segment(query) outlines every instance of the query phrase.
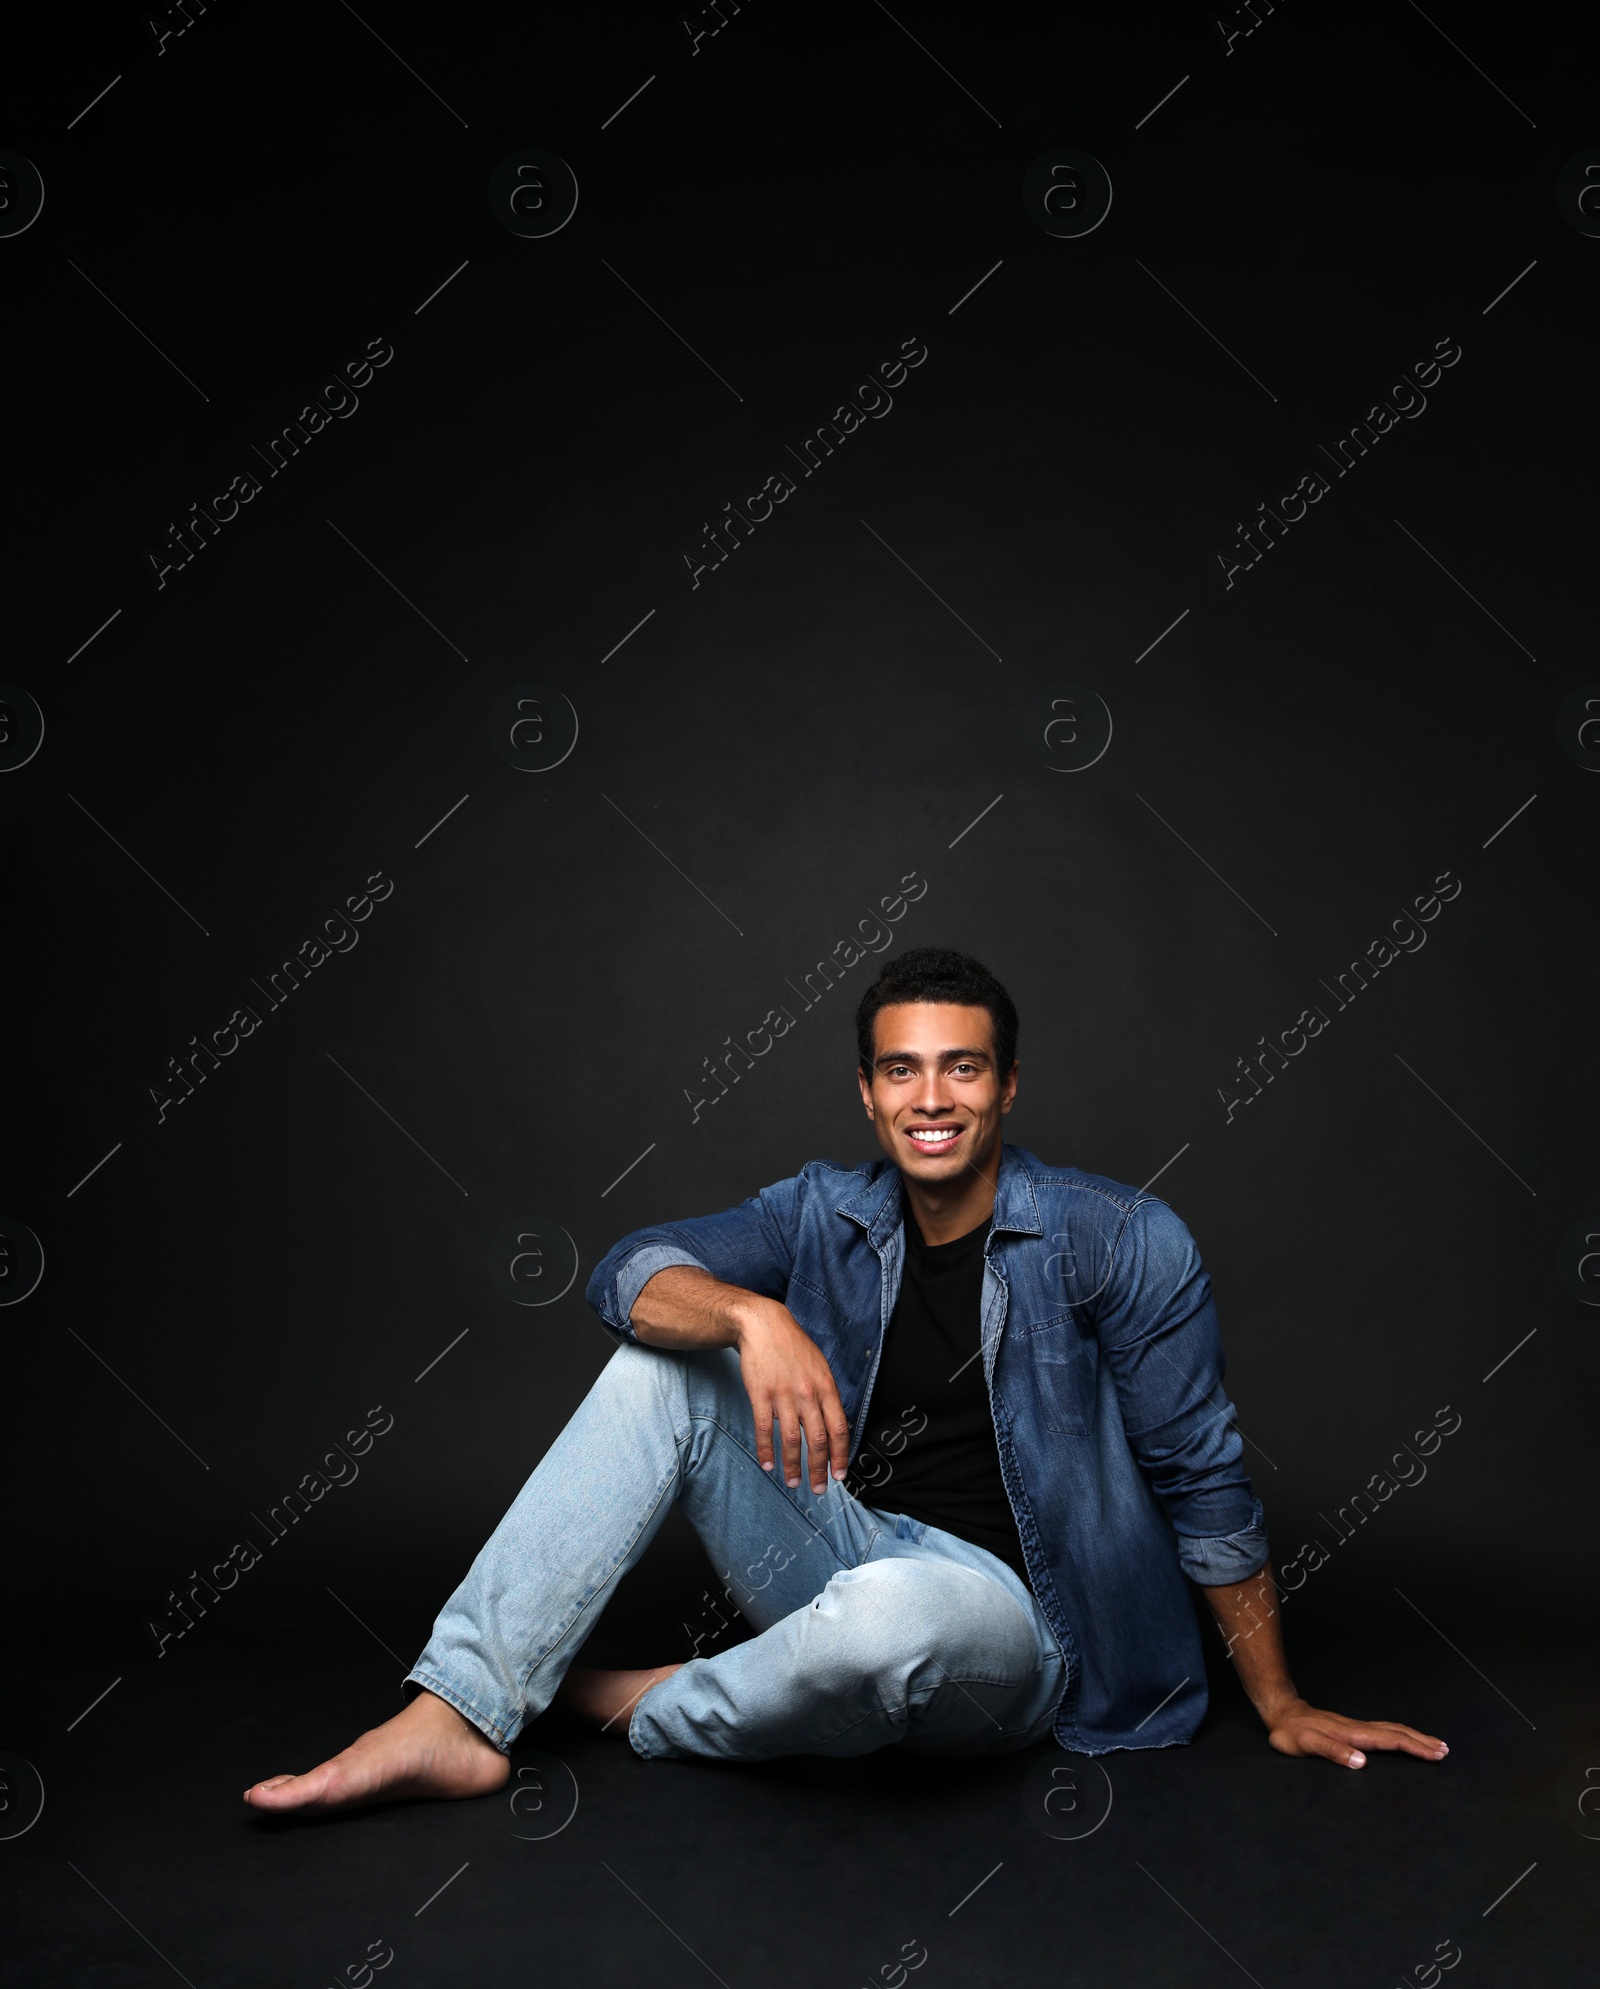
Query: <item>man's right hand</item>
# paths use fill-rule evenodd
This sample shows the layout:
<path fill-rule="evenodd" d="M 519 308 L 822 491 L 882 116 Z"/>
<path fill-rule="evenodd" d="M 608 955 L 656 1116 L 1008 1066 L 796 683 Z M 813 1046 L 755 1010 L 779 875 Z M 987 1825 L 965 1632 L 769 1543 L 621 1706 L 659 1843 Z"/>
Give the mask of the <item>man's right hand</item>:
<path fill-rule="evenodd" d="M 773 1425 L 778 1424 L 785 1481 L 791 1490 L 800 1487 L 800 1442 L 805 1435 L 813 1494 L 824 1494 L 830 1462 L 835 1478 L 844 1479 L 849 1462 L 849 1429 L 832 1372 L 823 1353 L 782 1302 L 722 1282 L 697 1266 L 673 1265 L 649 1278 L 633 1304 L 630 1320 L 637 1338 L 644 1344 L 681 1350 L 727 1345 L 738 1349 L 743 1382 L 752 1408 L 757 1457 L 765 1470 L 775 1467 Z"/>
<path fill-rule="evenodd" d="M 829 1463 L 836 1478 L 844 1479 L 848 1467 L 850 1432 L 832 1372 L 820 1349 L 781 1302 L 747 1294 L 735 1320 L 742 1379 L 752 1407 L 757 1458 L 765 1470 L 775 1468 L 773 1423 L 778 1425 L 785 1483 L 792 1490 L 801 1485 L 801 1432 L 805 1438 L 812 1492 L 819 1497 L 826 1491 Z"/>

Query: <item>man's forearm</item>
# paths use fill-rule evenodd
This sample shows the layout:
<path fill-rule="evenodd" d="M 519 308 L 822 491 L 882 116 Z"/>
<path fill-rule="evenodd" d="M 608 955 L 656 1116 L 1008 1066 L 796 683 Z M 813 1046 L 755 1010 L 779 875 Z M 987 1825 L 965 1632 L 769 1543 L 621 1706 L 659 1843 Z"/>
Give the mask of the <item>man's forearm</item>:
<path fill-rule="evenodd" d="M 1284 1709 L 1300 1700 L 1287 1667 L 1275 1581 L 1269 1562 L 1259 1573 L 1238 1584 L 1205 1587 L 1203 1591 L 1227 1647 L 1228 1654 L 1253 1705 L 1270 1728 Z"/>
<path fill-rule="evenodd" d="M 1267 1731 L 1272 1748 L 1285 1755 L 1318 1755 L 1355 1770 L 1366 1766 L 1368 1748 L 1402 1752 L 1436 1762 L 1449 1753 L 1444 1741 L 1397 1722 L 1355 1720 L 1310 1706 L 1299 1694 L 1288 1672 L 1283 1646 L 1276 1585 L 1270 1563 L 1244 1583 L 1203 1588 L 1235 1668 Z"/>
<path fill-rule="evenodd" d="M 637 1338 L 647 1345 L 679 1349 L 737 1346 L 753 1308 L 763 1303 L 758 1295 L 725 1283 L 695 1266 L 671 1265 L 648 1279 L 633 1306 L 630 1320 Z"/>
<path fill-rule="evenodd" d="M 831 1369 L 823 1353 L 781 1302 L 723 1282 L 697 1267 L 674 1264 L 656 1273 L 642 1288 L 629 1316 L 636 1336 L 647 1345 L 678 1351 L 737 1347 L 743 1383 L 751 1404 L 756 1457 L 763 1469 L 776 1470 L 780 1453 L 785 1482 L 792 1490 L 801 1484 L 801 1444 L 804 1437 L 814 1495 L 824 1495 L 829 1469 L 840 1480 L 848 1469 L 850 1432 Z"/>

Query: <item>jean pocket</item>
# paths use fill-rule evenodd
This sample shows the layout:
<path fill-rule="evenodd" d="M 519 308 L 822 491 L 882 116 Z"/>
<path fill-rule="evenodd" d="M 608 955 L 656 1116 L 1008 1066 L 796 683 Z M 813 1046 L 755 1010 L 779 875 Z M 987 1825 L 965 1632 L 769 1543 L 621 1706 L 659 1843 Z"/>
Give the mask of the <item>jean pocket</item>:
<path fill-rule="evenodd" d="M 1022 1338 L 1028 1354 L 1031 1378 L 1045 1429 L 1053 1433 L 1081 1436 L 1088 1433 L 1093 1421 L 1099 1368 L 1099 1345 L 1091 1329 L 1081 1324 L 1076 1314 L 1068 1312 L 1029 1329 Z"/>

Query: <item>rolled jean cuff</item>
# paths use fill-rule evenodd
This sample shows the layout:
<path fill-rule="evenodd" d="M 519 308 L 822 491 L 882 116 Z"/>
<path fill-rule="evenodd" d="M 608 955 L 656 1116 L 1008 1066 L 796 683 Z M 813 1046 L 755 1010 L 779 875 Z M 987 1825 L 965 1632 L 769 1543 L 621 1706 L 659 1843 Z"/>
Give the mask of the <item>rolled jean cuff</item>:
<path fill-rule="evenodd" d="M 683 1758 L 679 1749 L 664 1741 L 650 1742 L 641 1735 L 639 1724 L 640 1707 L 636 1705 L 628 1725 L 627 1739 L 634 1752 L 645 1759 Z"/>
<path fill-rule="evenodd" d="M 448 1704 L 479 1731 L 503 1754 L 508 1753 L 512 1737 L 498 1722 L 480 1710 L 432 1671 L 419 1667 L 408 1674 L 402 1685 L 417 1684 Z"/>
<path fill-rule="evenodd" d="M 616 1286 L 618 1318 L 615 1327 L 630 1341 L 636 1338 L 631 1323 L 632 1309 L 645 1285 L 661 1270 L 678 1265 L 699 1269 L 705 1267 L 688 1252 L 674 1245 L 653 1244 L 644 1246 L 629 1257 L 616 1275 Z"/>
<path fill-rule="evenodd" d="M 1179 1558 L 1184 1574 L 1203 1586 L 1222 1586 L 1240 1583 L 1259 1573 L 1269 1559 L 1269 1548 L 1262 1507 L 1258 1500 L 1252 1522 L 1245 1528 L 1225 1536 L 1199 1538 L 1178 1534 L 1177 1540 Z"/>

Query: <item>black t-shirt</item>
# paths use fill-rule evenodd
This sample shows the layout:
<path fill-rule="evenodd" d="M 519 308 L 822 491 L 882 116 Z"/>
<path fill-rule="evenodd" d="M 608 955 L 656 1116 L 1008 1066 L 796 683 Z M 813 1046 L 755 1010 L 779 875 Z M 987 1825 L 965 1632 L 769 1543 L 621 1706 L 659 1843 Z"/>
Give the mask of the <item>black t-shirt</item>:
<path fill-rule="evenodd" d="M 870 1402 L 867 1429 L 846 1483 L 867 1504 L 933 1525 L 994 1553 L 1028 1582 L 1017 1525 L 1003 1483 L 981 1351 L 981 1300 L 988 1223 L 941 1246 L 925 1243 L 908 1208 L 904 1225 L 905 1263 L 900 1294 L 890 1320 Z"/>

